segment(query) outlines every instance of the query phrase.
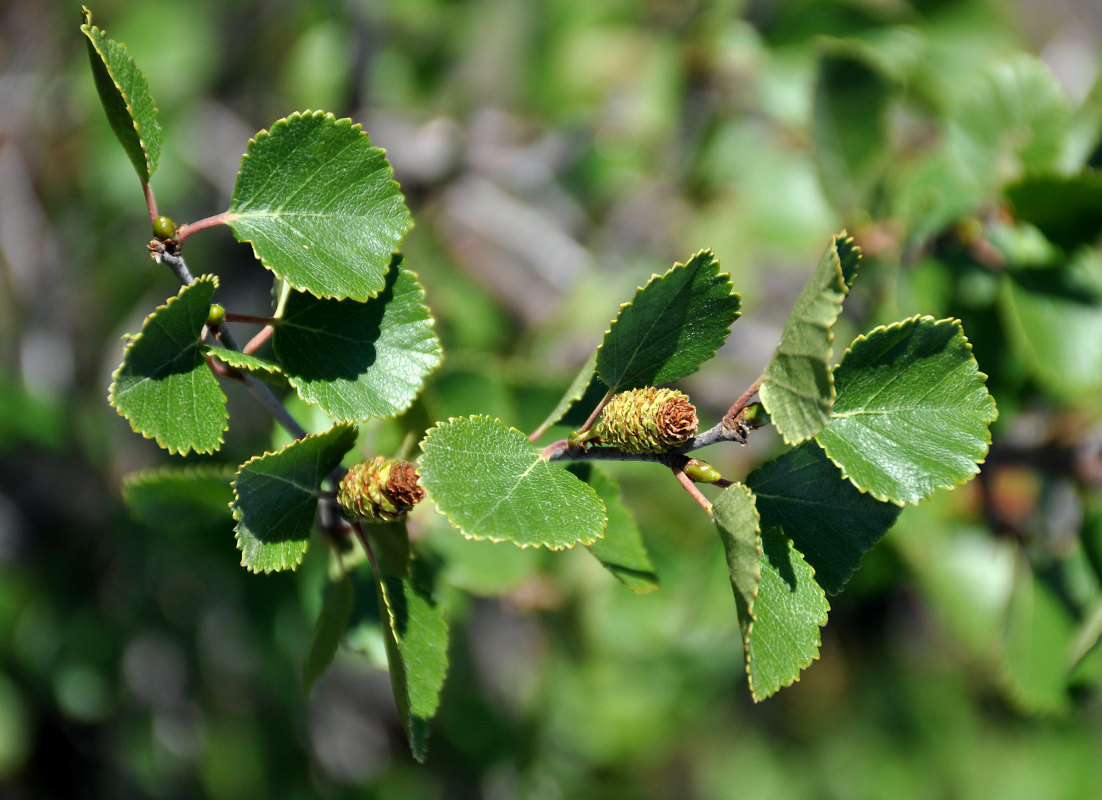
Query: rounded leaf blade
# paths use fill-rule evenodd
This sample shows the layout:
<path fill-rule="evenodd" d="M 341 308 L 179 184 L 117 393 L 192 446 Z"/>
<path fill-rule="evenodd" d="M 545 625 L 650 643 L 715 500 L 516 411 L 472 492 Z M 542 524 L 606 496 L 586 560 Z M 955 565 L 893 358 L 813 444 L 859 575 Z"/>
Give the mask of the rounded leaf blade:
<path fill-rule="evenodd" d="M 997 417 L 997 410 L 959 323 L 955 318 L 936 321 L 931 317 L 919 316 L 875 330 L 855 340 L 835 370 L 836 397 L 832 420 L 816 437 L 821 447 L 856 487 L 878 499 L 902 505 L 918 503 L 938 490 L 962 483 L 977 473 L 991 442 L 989 426 Z"/>
<path fill-rule="evenodd" d="M 420 479 L 439 510 L 468 538 L 512 542 L 520 547 L 539 546 L 558 549 L 591 544 L 602 535 L 607 521 L 604 503 L 591 488 L 560 465 L 546 461 L 523 433 L 487 416 L 452 418 L 431 428 L 421 446 Z"/>
<path fill-rule="evenodd" d="M 130 424 L 134 431 L 154 440 L 171 453 L 213 452 L 219 448 L 228 423 L 225 396 L 205 361 L 199 336 L 207 319 L 210 301 L 218 284 L 215 276 L 202 276 L 146 318 L 140 333 L 131 340 L 124 351 L 123 362 L 115 372 L 109 391 L 109 401 Z"/>
<path fill-rule="evenodd" d="M 382 292 L 391 259 L 413 222 L 383 150 L 375 148 L 359 125 L 320 111 L 293 114 L 254 136 L 242 161 L 226 220 L 239 241 L 250 242 L 261 263 L 296 289 L 321 297 L 364 301 Z"/>

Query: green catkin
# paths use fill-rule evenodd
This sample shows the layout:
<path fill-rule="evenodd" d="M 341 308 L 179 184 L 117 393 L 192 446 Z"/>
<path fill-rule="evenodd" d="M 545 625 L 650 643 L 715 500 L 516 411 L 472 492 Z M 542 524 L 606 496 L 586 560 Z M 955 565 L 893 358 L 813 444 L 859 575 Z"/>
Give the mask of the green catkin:
<path fill-rule="evenodd" d="M 605 443 L 632 453 L 657 453 L 666 451 L 690 439 L 696 434 L 698 422 L 695 408 L 684 393 L 676 390 L 646 387 L 617 394 L 606 406 L 595 428 L 595 435 Z"/>
<path fill-rule="evenodd" d="M 377 456 L 371 460 L 355 465 L 346 472 L 338 487 L 337 500 L 347 518 L 370 522 L 392 522 L 398 520 L 425 497 L 425 490 L 420 484 L 416 467 L 408 462 Z"/>

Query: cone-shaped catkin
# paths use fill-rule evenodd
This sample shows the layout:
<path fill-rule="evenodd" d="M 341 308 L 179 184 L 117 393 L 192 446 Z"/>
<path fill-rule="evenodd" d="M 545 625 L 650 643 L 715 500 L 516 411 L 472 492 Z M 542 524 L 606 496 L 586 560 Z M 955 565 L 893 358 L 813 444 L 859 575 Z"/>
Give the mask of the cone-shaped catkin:
<path fill-rule="evenodd" d="M 355 465 L 347 471 L 341 481 L 336 499 L 347 517 L 370 522 L 391 522 L 400 518 L 410 509 L 424 498 L 425 490 L 419 483 L 419 475 L 415 466 L 404 461 L 377 456 L 373 460 Z"/>
<path fill-rule="evenodd" d="M 686 395 L 676 390 L 646 387 L 617 394 L 606 406 L 595 429 L 596 435 L 606 443 L 632 453 L 654 453 L 663 452 L 692 438 L 697 431 L 698 421 L 695 408 Z"/>

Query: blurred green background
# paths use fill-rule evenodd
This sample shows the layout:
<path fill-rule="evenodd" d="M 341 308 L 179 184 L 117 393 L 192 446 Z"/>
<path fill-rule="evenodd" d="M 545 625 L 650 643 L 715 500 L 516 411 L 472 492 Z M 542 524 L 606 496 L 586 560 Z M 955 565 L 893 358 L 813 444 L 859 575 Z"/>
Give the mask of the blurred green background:
<path fill-rule="evenodd" d="M 307 698 L 301 680 L 325 566 L 308 563 L 298 575 L 249 576 L 241 567 L 227 518 L 133 521 L 122 502 L 119 483 L 131 471 L 171 461 L 108 407 L 105 394 L 127 333 L 177 288 L 143 250 L 150 234 L 140 188 L 97 103 L 76 3 L 6 0 L 0 20 L 0 796 L 16 798 L 633 798 L 1102 798 L 1102 578 L 1102 286 L 1099 257 L 1102 7 L 1092 0 L 1037 3 L 988 0 L 794 0 L 750 2 L 440 0 L 297 2 L 102 0 L 93 21 L 129 47 L 158 101 L 166 146 L 153 184 L 161 210 L 181 223 L 224 211 L 249 136 L 292 111 L 317 107 L 353 117 L 389 155 L 418 224 L 404 247 L 436 315 L 447 357 L 403 427 L 467 413 L 489 413 L 525 430 L 539 423 L 636 286 L 705 246 L 714 248 L 743 296 L 744 315 L 715 361 L 685 383 L 709 426 L 767 363 L 789 307 L 833 232 L 848 225 L 868 255 L 838 340 L 914 313 L 961 317 L 1002 412 L 982 479 L 907 511 L 833 605 L 819 660 L 797 684 L 762 704 L 750 703 L 727 569 L 709 521 L 669 477 L 644 464 L 613 465 L 653 553 L 662 590 L 636 597 L 589 558 L 465 542 L 427 507 L 413 516 L 411 529 L 442 566 L 440 594 L 452 622 L 451 666 L 425 767 L 410 759 L 375 641 L 353 642 Z M 270 277 L 224 229 L 188 241 L 191 270 L 220 274 L 219 301 L 232 312 L 267 313 Z M 272 443 L 271 423 L 231 385 L 231 433 L 214 463 L 236 464 Z M 747 447 L 704 454 L 736 478 L 780 448 L 765 431 Z M 393 427 L 368 427 L 363 447 L 396 447 Z"/>

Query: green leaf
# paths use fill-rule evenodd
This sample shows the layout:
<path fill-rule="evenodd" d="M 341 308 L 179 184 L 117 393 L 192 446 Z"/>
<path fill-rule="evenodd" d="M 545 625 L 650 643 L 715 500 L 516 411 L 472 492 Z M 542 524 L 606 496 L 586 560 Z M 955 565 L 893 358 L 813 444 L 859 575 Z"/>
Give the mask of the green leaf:
<path fill-rule="evenodd" d="M 386 609 L 386 623 L 383 628 L 392 687 L 406 734 L 414 757 L 421 762 L 426 759 L 429 723 L 439 704 L 439 696 L 446 676 L 447 664 L 448 630 L 442 613 L 428 594 L 407 579 L 385 576 L 377 584 L 381 607 Z"/>
<path fill-rule="evenodd" d="M 602 535 L 607 521 L 604 504 L 593 490 L 558 464 L 549 463 L 521 432 L 485 415 L 450 419 L 430 429 L 421 446 L 420 479 L 439 510 L 468 538 L 513 542 L 520 547 L 539 546 L 558 549 L 591 544 Z"/>
<path fill-rule="evenodd" d="M 807 442 L 752 471 L 745 482 L 754 493 L 763 528 L 775 528 L 789 538 L 815 571 L 816 580 L 829 594 L 839 593 L 860 564 L 863 555 L 875 545 L 895 522 L 901 510 L 898 506 L 882 502 L 859 490 L 846 480 L 817 444 Z"/>
<path fill-rule="evenodd" d="M 1102 260 L 1094 250 L 1081 252 L 1071 263 L 1060 269 L 1033 269 L 1006 271 L 1000 299 L 1000 309 L 1009 334 L 1008 338 L 1019 356 L 1031 369 L 1048 392 L 1080 399 L 1102 387 Z"/>
<path fill-rule="evenodd" d="M 324 433 L 307 436 L 286 446 L 276 453 L 268 453 L 245 462 L 238 470 L 233 485 L 234 490 L 233 515 L 238 522 L 236 528 L 237 542 L 242 554 L 242 565 L 252 572 L 268 572 L 293 569 L 301 562 L 307 548 L 318 502 L 316 493 L 325 477 L 337 467 L 356 439 L 356 430 L 350 425 L 338 425 Z"/>
<path fill-rule="evenodd" d="M 429 373 L 441 362 L 441 350 L 421 286 L 413 273 L 399 266 L 400 258 L 396 258 L 381 294 L 369 301 L 320 299 L 298 291 L 290 295 L 273 336 L 273 347 L 288 379 L 305 402 L 319 405 L 326 414 L 341 420 L 364 421 L 373 417 L 393 417 L 409 407 Z"/>
<path fill-rule="evenodd" d="M 307 654 L 304 671 L 304 690 L 308 694 L 319 677 L 323 674 L 335 657 L 340 643 L 345 633 L 353 601 L 352 581 L 345 575 L 339 580 L 328 583 L 325 589 L 322 608 L 315 625 L 313 637 Z"/>
<path fill-rule="evenodd" d="M 816 437 L 820 445 L 856 487 L 882 500 L 900 504 L 920 502 L 938 489 L 960 484 L 977 473 L 991 443 L 989 425 L 998 417 L 996 408 L 958 320 L 917 316 L 856 338 L 835 370 L 837 393 L 832 420 Z"/>
<path fill-rule="evenodd" d="M 365 301 L 383 291 L 390 261 L 413 222 L 383 151 L 373 146 L 358 124 L 320 112 L 292 114 L 251 139 L 239 172 L 226 221 L 239 241 L 252 243 L 254 252 L 263 265 L 296 289 L 321 297 Z"/>
<path fill-rule="evenodd" d="M 1035 56 L 1022 54 L 998 64 L 986 73 L 976 88 L 954 112 L 950 133 L 963 163 L 982 185 L 997 187 L 1016 179 L 1025 173 L 1053 171 L 1060 168 L 1072 117 L 1072 110 L 1058 81 L 1049 68 Z"/>
<path fill-rule="evenodd" d="M 853 50 L 851 42 L 840 42 L 820 54 L 812 126 L 812 143 L 816 166 L 825 196 L 838 212 L 847 218 L 870 206 L 871 196 L 889 161 L 888 114 L 892 88 L 881 72 Z"/>
<path fill-rule="evenodd" d="M 1016 218 L 1034 225 L 1052 242 L 1068 250 L 1096 243 L 1102 235 L 1102 174 L 1093 170 L 1070 176 L 1052 175 L 1029 175 L 1006 188 L 1006 197 L 1013 207 Z"/>
<path fill-rule="evenodd" d="M 736 483 L 725 489 L 717 498 L 712 507 L 713 519 L 723 546 L 734 593 L 739 624 L 745 651 L 749 653 L 749 642 L 754 616 L 754 608 L 761 576 L 762 549 L 760 535 L 760 518 L 756 509 L 755 496 L 747 486 Z"/>
<path fill-rule="evenodd" d="M 753 699 L 760 701 L 798 680 L 800 672 L 817 658 L 821 642 L 819 629 L 827 623 L 829 606 L 822 588 L 815 579 L 814 572 L 788 539 L 777 530 L 765 528 L 761 536 L 763 556 L 747 659 L 750 686 Z"/>
<path fill-rule="evenodd" d="M 719 272 L 719 263 L 711 249 L 695 254 L 686 264 L 677 264 L 662 276 L 654 276 L 645 287 L 638 289 L 632 301 L 622 306 L 598 350 L 597 370 L 601 380 L 615 391 L 669 383 L 691 374 L 712 357 L 729 335 L 731 323 L 740 315 L 741 297 L 734 292 L 729 276 Z"/>
<path fill-rule="evenodd" d="M 236 469 L 229 465 L 198 465 L 183 467 L 161 467 L 143 470 L 128 475 L 123 479 L 121 489 L 123 498 L 135 520 L 155 529 L 168 528 L 205 531 L 224 525 L 228 526 L 232 521 L 230 507 L 233 497 L 231 485 Z"/>
<path fill-rule="evenodd" d="M 91 25 L 91 12 L 82 6 L 82 24 L 80 30 L 85 36 L 95 84 L 109 123 L 137 172 L 143 184 L 147 184 L 157 167 L 162 143 L 162 133 L 157 117 L 157 113 L 147 80 L 136 65 L 123 44 L 107 38 L 103 30 Z"/>
<path fill-rule="evenodd" d="M 735 484 L 722 491 L 713 506 L 713 516 L 724 550 L 731 578 L 746 655 L 746 665 L 751 693 L 755 700 L 761 700 L 797 680 L 800 672 L 817 657 L 820 642 L 819 628 L 826 624 L 829 607 L 822 589 L 816 581 L 813 570 L 780 531 L 770 528 L 759 530 L 759 518 L 753 493 L 746 486 Z"/>
<path fill-rule="evenodd" d="M 815 271 L 794 304 L 773 357 L 763 373 L 760 395 L 774 425 L 786 443 L 797 444 L 814 436 L 829 420 L 835 396 L 831 367 L 833 355 L 833 326 L 841 311 L 842 303 L 855 277 L 860 259 L 860 251 L 846 231 L 835 234 Z"/>
<path fill-rule="evenodd" d="M 558 403 L 536 430 L 542 432 L 559 422 L 575 403 L 582 398 L 591 384 L 596 379 L 595 372 L 597 357 L 596 349 L 583 365 Z"/>
<path fill-rule="evenodd" d="M 1016 579 L 1008 610 L 1004 638 L 1007 687 L 1011 696 L 1020 707 L 1031 713 L 1059 713 L 1070 709 L 1068 683 L 1071 664 L 1074 623 L 1067 608 L 1056 593 L 1036 577 L 1024 560 L 1020 560 Z"/>
<path fill-rule="evenodd" d="M 619 485 L 613 478 L 590 462 L 575 462 L 568 467 L 569 471 L 588 484 L 605 504 L 608 519 L 608 523 L 603 537 L 588 547 L 590 551 L 612 574 L 633 591 L 641 594 L 659 589 L 659 581 L 637 525 L 634 518 L 622 499 Z"/>
<path fill-rule="evenodd" d="M 209 453 L 218 449 L 228 425 L 225 396 L 205 361 L 199 337 L 205 324 L 211 299 L 218 284 L 215 276 L 202 276 L 146 318 L 140 333 L 131 340 L 124 351 L 123 362 L 115 372 L 109 392 L 110 403 L 130 422 L 132 429 L 174 453 L 200 452 Z"/>
<path fill-rule="evenodd" d="M 222 363 L 239 371 L 267 379 L 282 379 L 282 371 L 279 365 L 261 358 L 219 346 L 211 345 L 203 345 L 203 355 L 215 357 Z"/>

